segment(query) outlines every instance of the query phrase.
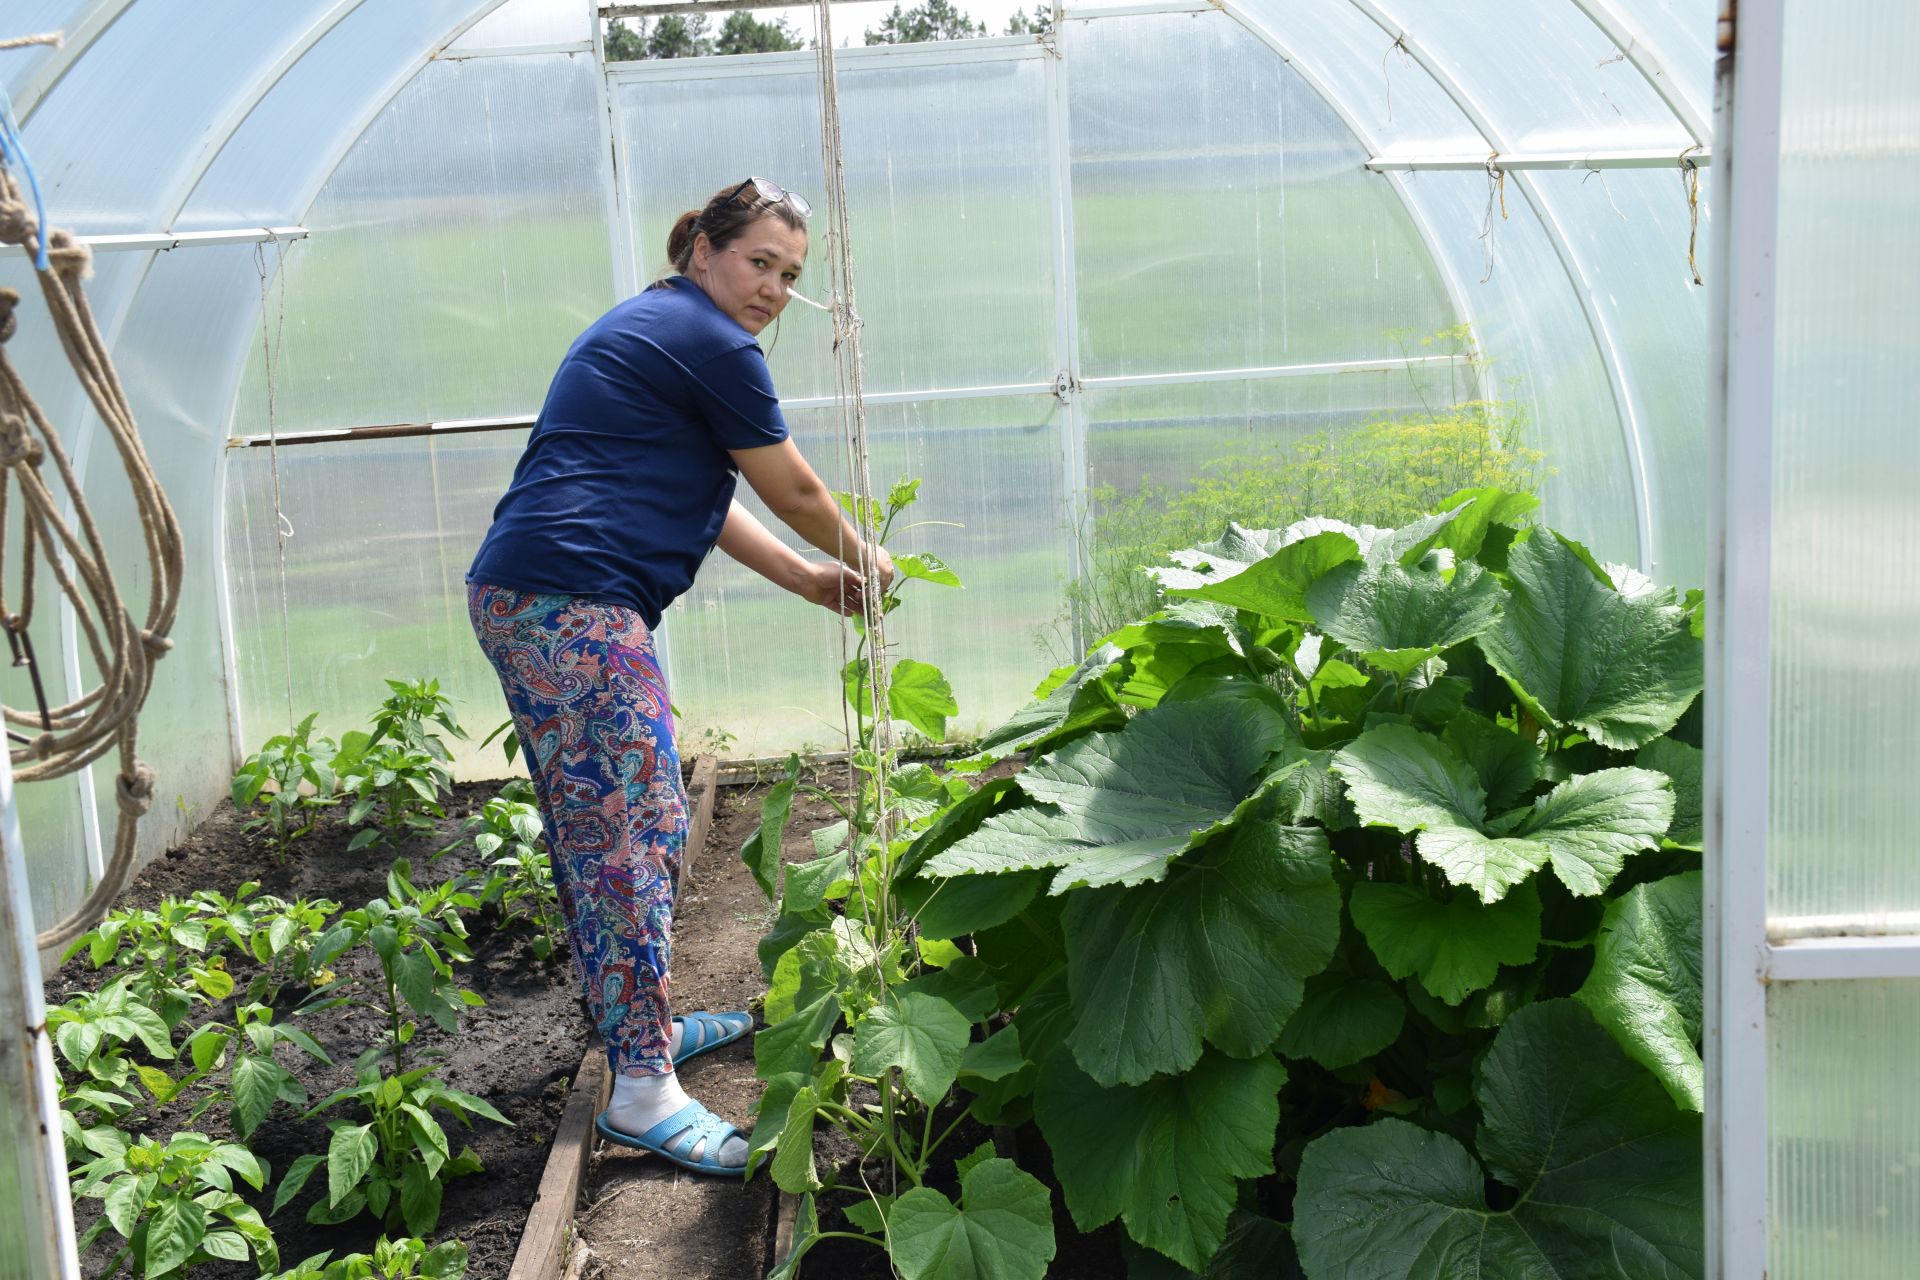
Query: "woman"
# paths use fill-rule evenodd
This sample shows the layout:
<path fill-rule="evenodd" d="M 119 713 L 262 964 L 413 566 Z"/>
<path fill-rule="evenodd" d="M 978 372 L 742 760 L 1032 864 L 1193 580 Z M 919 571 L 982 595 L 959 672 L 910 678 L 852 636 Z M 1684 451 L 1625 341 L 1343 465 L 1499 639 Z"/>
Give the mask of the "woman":
<path fill-rule="evenodd" d="M 756 336 L 779 316 L 805 263 L 807 204 L 775 184 L 754 177 L 678 218 L 667 243 L 677 273 L 613 309 L 576 340 L 559 368 L 511 483 L 468 574 L 470 614 L 478 639 L 499 674 L 536 787 L 573 954 L 615 1075 L 611 1103 L 597 1124 L 603 1136 L 701 1172 L 742 1177 L 747 1147 L 736 1129 L 684 1094 L 674 1067 L 751 1032 L 746 1013 L 668 1015 L 671 914 L 688 821 L 668 695 L 651 640 L 664 608 L 686 589 L 714 545 L 778 585 L 841 614 L 857 612 L 868 560 L 883 584 L 892 578 L 886 551 L 864 542 L 791 441 Z M 838 563 L 812 563 L 780 543 L 733 496 L 737 471 L 780 519 Z"/>

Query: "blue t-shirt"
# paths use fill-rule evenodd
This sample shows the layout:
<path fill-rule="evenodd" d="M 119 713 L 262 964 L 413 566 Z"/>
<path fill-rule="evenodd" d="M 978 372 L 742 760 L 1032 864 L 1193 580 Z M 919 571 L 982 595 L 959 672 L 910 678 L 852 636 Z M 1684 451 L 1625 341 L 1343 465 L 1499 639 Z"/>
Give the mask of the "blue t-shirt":
<path fill-rule="evenodd" d="M 775 445 L 789 436 L 762 352 L 751 334 L 716 307 L 696 282 L 678 276 L 615 307 L 578 338 L 558 369 L 514 475 L 467 575 L 468 580 L 527 591 L 565 594 L 633 608 L 654 628 L 667 604 L 686 590 L 720 533 L 736 485 L 735 468 L 727 450 Z"/>

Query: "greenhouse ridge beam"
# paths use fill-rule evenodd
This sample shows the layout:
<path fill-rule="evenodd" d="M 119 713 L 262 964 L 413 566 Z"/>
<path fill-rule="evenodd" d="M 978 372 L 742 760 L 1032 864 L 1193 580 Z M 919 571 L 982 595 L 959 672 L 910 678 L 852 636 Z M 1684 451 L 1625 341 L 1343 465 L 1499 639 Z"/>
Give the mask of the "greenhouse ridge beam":
<path fill-rule="evenodd" d="M 1591 171 L 1622 169 L 1682 168 L 1689 163 L 1697 167 L 1709 167 L 1712 155 L 1709 148 L 1689 148 L 1685 151 L 1659 150 L 1627 150 L 1603 152 L 1534 152 L 1416 156 L 1375 156 L 1367 161 L 1367 168 L 1376 172 L 1407 171 L 1484 171 L 1489 169 L 1508 172 L 1560 170 Z"/>
<path fill-rule="evenodd" d="M 768 0 L 661 0 L 661 3 L 603 5 L 598 12 L 603 19 L 615 19 L 710 12 L 758 9 L 770 7 Z M 829 3 L 839 4 L 858 3 L 862 0 L 829 0 Z"/>

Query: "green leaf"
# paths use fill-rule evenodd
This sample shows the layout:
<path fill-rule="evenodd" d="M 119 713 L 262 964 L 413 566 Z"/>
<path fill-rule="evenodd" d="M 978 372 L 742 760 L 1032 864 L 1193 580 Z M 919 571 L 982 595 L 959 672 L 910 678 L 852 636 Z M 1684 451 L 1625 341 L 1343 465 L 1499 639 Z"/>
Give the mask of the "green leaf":
<path fill-rule="evenodd" d="M 114 1229 L 124 1238 L 130 1240 L 134 1235 L 148 1200 L 158 1185 L 159 1179 L 155 1172 L 141 1175 L 120 1177 L 110 1185 L 103 1199 L 103 1212 Z"/>
<path fill-rule="evenodd" d="M 468 1270 L 469 1252 L 466 1243 L 455 1241 L 445 1241 L 429 1250 L 419 1264 L 420 1280 L 462 1280 Z"/>
<path fill-rule="evenodd" d="M 925 870 L 938 876 L 1059 866 L 1051 891 L 1058 894 L 1076 885 L 1134 884 L 1163 878 L 1172 858 L 1233 823 L 1273 779 L 1267 771 L 1269 759 L 1296 739 L 1283 716 L 1249 697 L 1168 703 L 1137 715 L 1123 731 L 1093 734 L 1069 744 L 1021 773 L 1019 787 L 1040 804 L 989 817 L 980 828 L 929 860 Z"/>
<path fill-rule="evenodd" d="M 1458 565 L 1450 579 L 1435 568 L 1371 562 L 1341 564 L 1314 583 L 1305 600 L 1325 634 L 1363 656 L 1371 666 L 1403 676 L 1438 653 L 1488 630 L 1499 618 L 1503 594 L 1496 580 L 1472 561 Z"/>
<path fill-rule="evenodd" d="M 1518 526 L 1540 506 L 1540 499 L 1530 494 L 1506 492 L 1495 487 L 1460 490 L 1439 504 L 1442 509 L 1455 509 L 1465 503 L 1470 504 L 1455 517 L 1441 534 L 1438 544 L 1453 549 L 1459 557 L 1470 558 L 1478 555 L 1493 525 Z"/>
<path fill-rule="evenodd" d="M 921 580 L 937 585 L 958 587 L 962 585 L 958 576 L 938 556 L 923 553 L 897 555 L 892 558 L 898 580 Z"/>
<path fill-rule="evenodd" d="M 1139 1084 L 1155 1074 L 1183 1072 L 1201 1058 L 1203 1038 L 1233 1058 L 1251 1057 L 1268 1049 L 1301 1000 L 1305 979 L 1325 967 L 1339 939 L 1340 901 L 1324 831 L 1253 821 L 1174 867 L 1163 883 L 1128 889 L 1105 889 L 1073 895 L 1064 914 L 1071 991 L 1078 1022 L 1068 1041 L 1081 1068 L 1100 1085 Z"/>
<path fill-rule="evenodd" d="M 200 1250 L 211 1258 L 237 1262 L 246 1262 L 251 1255 L 251 1248 L 246 1238 L 235 1231 L 210 1232 L 200 1243 Z"/>
<path fill-rule="evenodd" d="M 238 1055 L 234 1061 L 232 1079 L 234 1099 L 231 1111 L 235 1134 L 243 1139 L 247 1138 L 270 1111 L 290 1073 L 271 1058 L 261 1055 Z"/>
<path fill-rule="evenodd" d="M 1633 1060 L 1652 1070 L 1678 1106 L 1697 1112 L 1704 1109 L 1704 1069 L 1698 1046 L 1703 1032 L 1702 873 L 1690 872 L 1636 887 L 1608 905 L 1596 947 L 1592 972 L 1576 996 Z"/>
<path fill-rule="evenodd" d="M 1297 538 L 1294 529 L 1257 529 L 1230 522 L 1220 539 L 1168 553 L 1179 569 L 1156 567 L 1148 570 L 1165 588 L 1180 588 L 1221 581 L 1237 575 L 1253 564 L 1268 558 Z"/>
<path fill-rule="evenodd" d="M 806 862 L 787 864 L 780 908 L 784 913 L 802 914 L 815 910 L 829 899 L 843 897 L 852 884 L 847 854 L 842 851 Z"/>
<path fill-rule="evenodd" d="M 1591 896 L 1602 892 L 1619 873 L 1628 855 L 1655 847 L 1671 823 L 1674 807 L 1672 785 L 1664 775 L 1637 768 L 1615 768 L 1570 778 L 1527 809 L 1502 819 L 1502 824 L 1519 819 L 1511 828 L 1515 836 L 1544 846 L 1559 879 L 1576 895 Z"/>
<path fill-rule="evenodd" d="M 1206 582 L 1211 573 L 1159 570 L 1158 575 L 1171 596 L 1209 601 L 1284 621 L 1311 622 L 1315 618 L 1307 600 L 1309 588 L 1321 577 L 1344 563 L 1358 559 L 1362 550 L 1348 533 L 1331 530 L 1310 535 L 1280 547 L 1269 555 L 1225 577 Z M 1224 558 L 1206 562 L 1210 565 L 1232 563 Z"/>
<path fill-rule="evenodd" d="M 1021 1052 L 1018 1027 L 1009 1024 L 982 1041 L 968 1044 L 958 1072 L 962 1078 L 996 1081 L 1011 1075 L 1027 1065 L 1027 1060 Z"/>
<path fill-rule="evenodd" d="M 277 1189 L 271 1212 L 276 1214 L 299 1193 L 315 1169 L 325 1162 L 325 1157 L 315 1153 L 308 1153 L 300 1156 L 292 1163 L 282 1178 Z"/>
<path fill-rule="evenodd" d="M 1456 1140 L 1392 1118 L 1327 1134 L 1306 1149 L 1295 1198 L 1295 1240 L 1308 1275 L 1349 1280 L 1404 1280 L 1408 1277 L 1698 1277 L 1704 1274 L 1700 1119 L 1678 1111 L 1654 1079 L 1624 1056 L 1578 1004 L 1558 999 L 1521 1009 L 1501 1029 L 1482 1066 L 1475 1090 L 1483 1115 L 1477 1143 L 1485 1171 Z M 1484 1186 L 1490 1174 L 1519 1197 L 1511 1210 L 1490 1211 Z"/>
<path fill-rule="evenodd" d="M 442 1183 L 430 1174 L 423 1164 L 411 1163 L 406 1166 L 401 1177 L 399 1189 L 401 1216 L 409 1233 L 417 1237 L 427 1236 L 437 1224 L 440 1214 L 443 1189 Z"/>
<path fill-rule="evenodd" d="M 753 1037 L 757 1074 L 762 1080 L 786 1071 L 810 1072 L 840 1014 L 839 1003 L 832 992 L 827 992 L 799 1010 L 791 1017 L 769 1027 Z"/>
<path fill-rule="evenodd" d="M 777 1185 L 790 1195 L 821 1189 L 815 1164 L 813 1137 L 815 1115 L 822 1098 L 820 1088 L 810 1084 L 799 1088 L 787 1110 L 770 1171 Z M 829 1070 L 838 1068 L 836 1062 Z"/>
<path fill-rule="evenodd" d="M 1020 804 L 1024 798 L 1015 778 L 1007 777 L 985 782 L 971 794 L 957 801 L 938 817 L 914 840 L 897 866 L 896 875 L 903 878 L 918 874 L 926 861 L 974 831 L 988 816 Z"/>
<path fill-rule="evenodd" d="M 1334 758 L 1332 767 L 1347 783 L 1348 795 L 1364 824 L 1408 831 L 1460 828 L 1476 833 L 1485 817 L 1485 792 L 1473 770 L 1437 738 L 1409 726 L 1389 724 L 1368 730 Z"/>
<path fill-rule="evenodd" d="M 1101 644 L 1091 652 L 1054 687 L 1020 709 L 977 743 L 975 760 L 994 761 L 1019 750 L 1036 749 L 1044 751 L 1087 729 L 1116 727 L 1124 719 L 1109 678 L 1121 664 L 1123 652 L 1112 644 Z"/>
<path fill-rule="evenodd" d="M 1045 1185 L 1007 1159 L 988 1159 L 968 1171 L 962 1178 L 962 1206 L 957 1209 L 941 1192 L 919 1186 L 900 1196 L 886 1216 L 891 1258 L 905 1280 L 1043 1280 L 1055 1251 L 1050 1196 Z"/>
<path fill-rule="evenodd" d="M 1302 1002 L 1281 1031 L 1276 1047 L 1287 1058 L 1308 1058 L 1333 1071 L 1370 1058 L 1397 1040 L 1405 1020 L 1405 1004 L 1391 986 L 1378 980 L 1358 978 L 1348 974 L 1328 972 L 1309 978 Z"/>
<path fill-rule="evenodd" d="M 361 1182 L 377 1156 L 378 1143 L 371 1124 L 357 1126 L 341 1125 L 333 1131 L 327 1156 L 328 1172 L 328 1205 L 335 1208 Z"/>
<path fill-rule="evenodd" d="M 1454 893 L 1443 903 L 1414 886 L 1364 882 L 1353 885 L 1350 901 L 1351 916 L 1382 965 L 1396 980 L 1416 975 L 1423 986 L 1436 997 L 1454 1005 L 1493 982 L 1501 965 L 1527 964 L 1537 955 L 1541 909 L 1538 894 L 1529 884 L 1514 891 L 1499 903 L 1484 905 L 1468 894 Z"/>
<path fill-rule="evenodd" d="M 143 1275 L 162 1276 L 181 1267 L 205 1238 L 209 1223 L 204 1207 L 183 1195 L 170 1195 L 160 1200 L 146 1220 Z"/>
<path fill-rule="evenodd" d="M 946 1000 L 920 992 L 895 993 L 860 1020 L 856 1028 L 852 1069 L 859 1075 L 878 1077 L 890 1067 L 899 1066 L 909 1091 L 927 1105 L 937 1105 L 953 1085 L 968 1045 L 971 1027 L 968 1019 Z"/>
<path fill-rule="evenodd" d="M 1702 750 L 1663 736 L 1650 742 L 1639 751 L 1634 762 L 1640 767 L 1664 774 L 1671 780 L 1675 794 L 1674 817 L 1663 844 L 1698 852 L 1703 849 L 1703 776 L 1704 758 Z"/>
<path fill-rule="evenodd" d="M 902 659 L 893 664 L 888 677 L 888 703 L 892 717 L 906 722 L 934 741 L 944 741 L 947 717 L 958 714 L 958 705 L 948 681 L 937 666 L 911 659 Z"/>
<path fill-rule="evenodd" d="M 785 828 L 790 816 L 796 785 L 791 776 L 772 786 L 762 801 L 760 826 L 743 846 L 741 856 L 764 894 L 772 901 L 779 898 L 779 880 L 782 857 L 781 847 Z M 798 758 L 789 764 L 789 774 L 794 773 Z"/>
<path fill-rule="evenodd" d="M 1474 712 L 1462 712 L 1449 719 L 1443 734 L 1446 744 L 1473 769 L 1485 792 L 1488 809 L 1497 812 L 1517 804 L 1542 776 L 1544 757 L 1538 745 Z"/>
<path fill-rule="evenodd" d="M 1500 624 L 1479 636 L 1477 644 L 1519 697 L 1545 723 L 1578 729 L 1605 747 L 1634 750 L 1672 728 L 1703 686 L 1703 644 L 1691 634 L 1685 611 L 1655 595 L 1624 596 L 1616 590 L 1577 543 L 1545 531 L 1514 547 L 1509 557 L 1510 599 Z"/>
<path fill-rule="evenodd" d="M 915 878 L 896 882 L 895 888 L 900 907 L 917 921 L 923 938 L 952 939 L 984 931 L 1013 918 L 1044 888 L 1048 876 L 1042 870 L 995 876 L 964 876 L 945 878 Z"/>
<path fill-rule="evenodd" d="M 1288 1226 L 1243 1208 L 1235 1211 L 1229 1221 L 1226 1239 L 1203 1272 L 1190 1271 L 1155 1251 L 1144 1248 L 1125 1238 L 1121 1242 L 1121 1253 L 1127 1264 L 1126 1280 L 1303 1280 Z"/>
<path fill-rule="evenodd" d="M 1102 1088 L 1082 1072 L 1070 1054 L 1055 1053 L 1041 1070 L 1035 1110 L 1071 1214 L 1082 1231 L 1091 1231 L 1120 1215 L 1132 1237 L 1194 1270 L 1203 1266 L 1224 1240 L 1238 1181 L 1274 1172 L 1272 1153 L 1279 1116 L 1278 1094 L 1287 1077 L 1283 1065 L 1267 1054 L 1243 1061 L 1208 1052 L 1190 1072 L 1138 1085 Z"/>

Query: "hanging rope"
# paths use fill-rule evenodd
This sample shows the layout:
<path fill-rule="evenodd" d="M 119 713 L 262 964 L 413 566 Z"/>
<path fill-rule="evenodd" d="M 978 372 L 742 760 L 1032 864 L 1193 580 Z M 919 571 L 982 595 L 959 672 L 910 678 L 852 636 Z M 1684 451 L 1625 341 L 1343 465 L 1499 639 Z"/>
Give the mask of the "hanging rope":
<path fill-rule="evenodd" d="M 271 483 L 274 506 L 279 577 L 284 687 L 289 735 L 297 733 L 291 664 L 290 612 L 286 544 L 295 531 L 284 511 L 278 459 L 276 355 L 280 347 L 286 313 L 285 248 L 277 236 L 273 239 L 276 253 L 276 268 L 269 276 L 263 245 L 255 244 L 254 255 L 259 284 Z M 271 324 L 269 313 L 270 279 L 278 284 L 278 308 Z"/>
<path fill-rule="evenodd" d="M 829 0 L 816 0 L 820 27 L 817 65 L 820 91 L 823 167 L 827 183 L 827 236 L 835 369 L 835 406 L 838 436 L 852 494 L 855 522 L 868 545 L 877 544 L 879 533 L 874 513 L 880 509 L 872 481 L 866 429 L 860 336 L 863 325 L 856 303 L 847 209 L 844 153 Z M 882 588 L 871 556 L 863 564 L 862 616 L 867 638 L 867 692 L 873 714 L 877 761 L 874 767 L 876 791 L 875 836 L 884 850 L 892 837 L 887 801 L 893 742 L 888 696 L 890 669 Z M 847 623 L 842 621 L 842 647 L 847 648 Z M 886 915 L 886 902 L 875 904 L 882 920 Z M 881 893 L 886 893 L 886 877 L 881 877 Z M 849 731 L 849 750 L 856 746 Z"/>
<path fill-rule="evenodd" d="M 120 598 L 103 539 L 61 439 L 7 356 L 5 344 L 17 330 L 18 292 L 0 289 L 0 618 L 15 645 L 15 666 L 32 666 L 29 632 L 34 619 L 35 561 L 42 562 L 68 600 L 98 678 L 98 686 L 59 707 L 47 707 L 36 667 L 32 670 L 37 706 L 31 711 L 3 708 L 5 724 L 38 731 L 33 737 L 9 730 L 16 781 L 29 782 L 65 776 L 117 751 L 116 799 L 119 815 L 111 854 L 98 883 L 74 914 L 38 934 L 40 948 L 62 947 L 96 922 L 132 876 L 137 821 L 151 806 L 156 775 L 136 754 L 137 713 L 151 686 L 153 662 L 169 651 L 184 565 L 179 525 L 151 468 L 126 397 L 88 303 L 82 281 L 90 270 L 91 252 L 57 229 L 45 237 L 10 170 L 0 164 L 0 242 L 21 246 L 48 265 L 37 270 L 40 287 L 68 360 L 123 463 L 139 518 L 150 575 L 145 619 L 138 624 Z M 6 602 L 6 513 L 16 484 L 21 498 L 22 566 L 17 613 Z M 41 471 L 51 459 L 79 530 L 62 518 L 60 501 Z M 9 126 L 0 158 L 28 170 L 17 134 Z"/>
<path fill-rule="evenodd" d="M 1698 267 L 1696 254 L 1699 217 L 1699 170 L 1692 153 L 1702 149 L 1699 143 L 1686 148 L 1680 153 L 1679 160 L 1682 181 L 1688 205 L 1690 225 L 1687 259 L 1692 281 L 1695 286 L 1702 286 L 1704 282 Z"/>

